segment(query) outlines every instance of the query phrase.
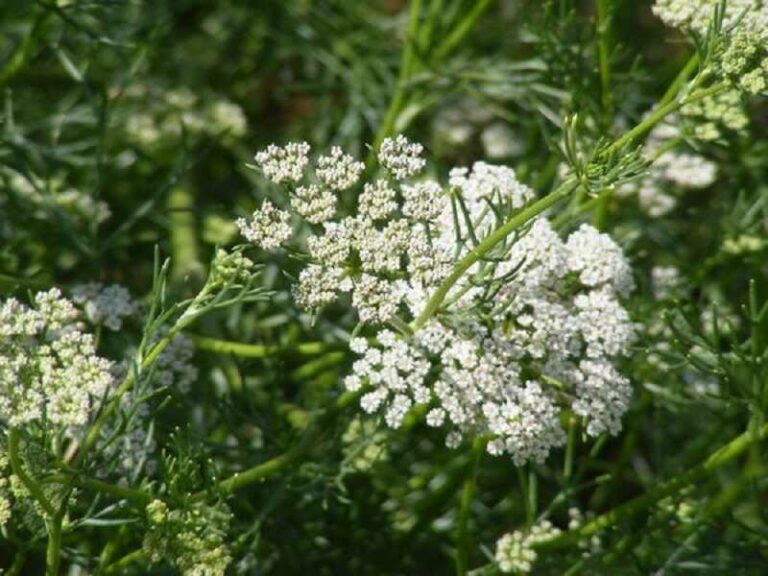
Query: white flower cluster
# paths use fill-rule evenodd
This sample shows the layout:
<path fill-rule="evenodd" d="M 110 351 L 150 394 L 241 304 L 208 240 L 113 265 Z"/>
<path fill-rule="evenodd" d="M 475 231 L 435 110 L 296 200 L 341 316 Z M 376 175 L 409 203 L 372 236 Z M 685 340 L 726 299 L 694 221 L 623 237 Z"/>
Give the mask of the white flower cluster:
<path fill-rule="evenodd" d="M 93 337 L 83 331 L 76 321 L 79 312 L 70 301 L 63 298 L 58 288 L 35 295 L 33 308 L 11 298 L 0 304 L 0 417 L 13 427 L 44 419 L 56 425 L 79 426 L 86 423 L 95 402 L 101 399 L 112 384 L 111 363 L 97 355 Z"/>
<path fill-rule="evenodd" d="M 344 154 L 339 146 L 334 146 L 328 156 L 322 156 L 318 159 L 317 164 L 316 173 L 319 179 L 331 189 L 335 191 L 343 191 L 355 185 L 365 168 L 364 162 L 356 161 L 354 157 Z"/>
<path fill-rule="evenodd" d="M 255 155 L 255 161 L 267 178 L 276 183 L 297 182 L 302 179 L 304 171 L 309 162 L 308 155 L 311 147 L 306 142 L 290 143 L 282 147 L 273 144 Z"/>
<path fill-rule="evenodd" d="M 319 157 L 314 170 L 315 181 L 299 185 L 308 166 L 308 148 L 290 144 L 283 148 L 272 146 L 256 156 L 264 173 L 278 184 L 288 180 L 299 186 L 289 192 L 292 211 L 311 224 L 323 226 L 307 238 L 306 247 L 311 263 L 301 271 L 294 295 L 301 306 L 313 311 L 332 302 L 344 294 L 349 294 L 361 320 L 366 323 L 386 323 L 398 313 L 410 289 L 437 285 L 451 270 L 453 236 L 447 246 L 439 237 L 438 221 L 450 215 L 451 201 L 441 185 L 431 180 L 406 181 L 424 169 L 425 161 L 420 155 L 423 148 L 400 136 L 383 142 L 379 151 L 379 161 L 390 175 L 365 183 L 358 195 L 357 214 L 335 219 L 336 205 L 335 193 L 353 187 L 359 180 L 365 166 L 335 146 L 328 155 Z M 290 238 L 290 214 L 267 201 L 250 219 L 239 219 L 237 223 L 246 238 L 266 249 L 276 248 Z M 486 193 L 493 193 L 494 184 L 488 182 Z M 497 186 L 509 186 L 509 182 L 499 180 Z"/>
<path fill-rule="evenodd" d="M 729 0 L 723 4 L 718 0 L 656 0 L 652 9 L 655 14 L 670 26 L 701 35 L 705 34 L 713 18 L 716 6 L 724 5 L 723 26 L 726 32 L 727 40 L 725 47 L 719 58 L 719 66 L 724 76 L 740 89 L 751 94 L 765 93 L 768 89 L 768 3 L 764 0 Z"/>
<path fill-rule="evenodd" d="M 707 30 L 714 15 L 715 8 L 722 4 L 719 0 L 656 0 L 652 8 L 654 14 L 671 27 L 687 30 L 703 35 Z M 729 28 L 736 26 L 742 26 L 750 28 L 765 28 L 768 24 L 768 8 L 763 0 L 728 0 L 725 4 L 723 23 L 724 27 Z"/>
<path fill-rule="evenodd" d="M 518 180 L 514 171 L 510 167 L 493 165 L 483 162 L 475 162 L 470 170 L 464 167 L 451 169 L 450 176 L 450 185 L 460 190 L 472 213 L 476 213 L 478 208 L 489 209 L 488 201 L 495 200 L 500 204 L 507 203 L 514 209 L 519 209 L 533 199 L 533 191 Z"/>
<path fill-rule="evenodd" d="M 134 300 L 127 288 L 118 284 L 107 286 L 94 282 L 78 285 L 71 289 L 72 300 L 83 312 L 90 323 L 96 325 L 102 325 L 112 331 L 120 331 L 124 320 L 137 314 L 140 309 L 139 303 Z"/>
<path fill-rule="evenodd" d="M 407 342 L 388 330 L 378 331 L 376 347 L 359 338 L 351 343 L 352 350 L 361 355 L 344 383 L 349 390 L 370 388 L 360 403 L 366 412 L 382 411 L 389 426 L 398 426 L 412 405 L 429 403 L 432 407 L 427 416 L 428 425 L 449 428 L 448 445 L 457 445 L 466 433 L 491 434 L 488 451 L 494 454 L 508 453 L 518 465 L 530 460 L 541 461 L 566 439 L 559 417 L 566 407 L 585 420 L 588 435 L 618 432 L 632 392 L 628 380 L 615 368 L 615 360 L 627 353 L 634 338 L 634 327 L 618 299 L 634 288 L 630 269 L 619 247 L 607 236 L 584 224 L 563 243 L 545 219 L 539 219 L 512 247 L 506 260 L 497 265 L 497 275 L 514 269 L 515 273 L 488 303 L 487 325 L 469 323 L 458 327 L 432 320 Z M 466 305 L 465 316 L 471 317 L 476 301 L 476 295 L 455 302 L 453 310 L 458 316 Z"/>
<path fill-rule="evenodd" d="M 497 542 L 494 560 L 501 573 L 524 574 L 530 573 L 538 557 L 534 546 L 538 543 L 548 540 L 558 535 L 561 531 L 546 519 L 535 524 L 527 531 L 516 531 L 504 535 Z"/>
<path fill-rule="evenodd" d="M 404 135 L 399 135 L 395 138 L 387 138 L 382 143 L 378 155 L 379 162 L 395 179 L 402 180 L 417 175 L 422 171 L 426 164 L 426 160 L 422 157 L 423 147 L 421 144 L 410 142 Z"/>
<path fill-rule="evenodd" d="M 428 424 L 447 428 L 449 445 L 457 445 L 466 434 L 492 435 L 487 449 L 494 454 L 508 453 L 516 463 L 544 459 L 552 448 L 562 445 L 566 437 L 560 421 L 564 409 L 583 417 L 588 434 L 617 433 L 632 390 L 614 364 L 627 353 L 635 331 L 620 301 L 633 287 L 632 272 L 620 248 L 609 237 L 584 224 L 564 242 L 545 219 L 538 219 L 501 248 L 501 254 L 474 264 L 449 292 L 450 314 L 433 319 L 408 338 L 380 328 L 374 346 L 359 338 L 350 344 L 360 356 L 345 384 L 349 390 L 366 389 L 360 404 L 367 413 L 382 412 L 388 425 L 397 428 L 413 405 L 429 405 Z M 310 235 L 306 243 L 310 264 L 301 271 L 294 295 L 301 305 L 314 310 L 348 294 L 362 324 L 399 326 L 421 314 L 428 299 L 475 242 L 533 199 L 533 192 L 518 181 L 512 169 L 478 162 L 469 169 L 453 169 L 448 190 L 429 180 L 406 182 L 384 177 L 362 186 L 356 215 L 324 222 L 322 232 Z M 419 147 L 400 137 L 383 142 L 378 158 L 389 173 L 412 176 L 425 165 Z"/>
<path fill-rule="evenodd" d="M 290 222 L 290 214 L 276 207 L 270 201 L 265 201 L 259 210 L 253 213 L 250 222 L 244 218 L 237 219 L 236 224 L 245 238 L 266 250 L 275 250 L 292 235 L 292 229 Z"/>

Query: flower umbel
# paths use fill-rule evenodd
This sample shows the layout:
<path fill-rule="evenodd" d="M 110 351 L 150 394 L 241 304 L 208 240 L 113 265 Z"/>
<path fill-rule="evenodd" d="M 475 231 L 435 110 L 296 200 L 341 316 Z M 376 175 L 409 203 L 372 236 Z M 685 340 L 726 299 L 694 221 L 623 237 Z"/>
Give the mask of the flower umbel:
<path fill-rule="evenodd" d="M 584 419 L 587 434 L 617 433 L 632 390 L 616 367 L 616 360 L 628 352 L 635 330 L 621 302 L 634 287 L 631 269 L 621 249 L 610 237 L 585 224 L 563 241 L 545 218 L 539 218 L 501 246 L 492 260 L 476 262 L 449 292 L 450 307 L 415 330 L 402 328 L 421 314 L 431 294 L 473 245 L 534 198 L 533 191 L 518 180 L 512 168 L 481 163 L 452 170 L 448 188 L 433 180 L 406 181 L 425 168 L 421 147 L 400 137 L 383 141 L 378 160 L 388 175 L 363 184 L 355 214 L 323 219 L 322 230 L 313 227 L 305 243 L 296 243 L 295 250 L 305 250 L 309 263 L 301 272 L 293 294 L 301 306 L 314 311 L 339 300 L 352 304 L 362 325 L 377 326 L 373 345 L 354 344 L 353 350 L 360 355 L 345 383 L 350 391 L 364 390 L 360 406 L 368 413 L 380 412 L 388 426 L 398 427 L 412 406 L 429 405 L 427 424 L 446 428 L 448 445 L 455 446 L 468 434 L 489 435 L 488 452 L 509 454 L 517 464 L 543 460 L 553 448 L 563 445 L 567 438 L 560 419 L 565 409 Z M 315 170 L 320 180 L 341 189 L 344 178 L 325 174 L 335 162 L 340 175 L 354 163 L 336 148 L 329 156 L 321 157 Z M 245 236 L 263 246 L 271 218 L 258 216 L 250 226 L 240 224 Z M 311 225 L 318 223 L 313 211 L 291 200 L 292 208 Z M 257 215 L 277 210 L 267 201 Z M 324 193 L 318 184 L 309 184 L 318 196 Z M 388 324 L 398 328 L 399 333 L 384 327 Z"/>

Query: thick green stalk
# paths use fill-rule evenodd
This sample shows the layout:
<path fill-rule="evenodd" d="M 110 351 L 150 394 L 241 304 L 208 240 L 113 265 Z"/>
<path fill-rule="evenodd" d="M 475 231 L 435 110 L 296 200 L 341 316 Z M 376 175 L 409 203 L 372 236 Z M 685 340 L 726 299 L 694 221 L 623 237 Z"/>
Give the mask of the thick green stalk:
<path fill-rule="evenodd" d="M 413 324 L 414 332 L 422 327 L 438 310 L 451 289 L 464 274 L 468 270 L 508 236 L 531 220 L 569 195 L 578 185 L 574 179 L 569 179 L 548 195 L 539 200 L 509 219 L 466 254 L 457 264 L 452 272 L 430 298 L 422 313 Z"/>
<path fill-rule="evenodd" d="M 78 487 L 89 490 L 109 494 L 118 498 L 126 500 L 140 507 L 145 506 L 151 501 L 151 496 L 144 491 L 132 488 L 115 485 L 101 480 L 77 475 L 73 476 L 68 474 L 59 474 L 46 478 L 46 482 L 61 484 L 73 484 Z"/>
<path fill-rule="evenodd" d="M 602 110 L 601 118 L 602 130 L 604 134 L 609 133 L 613 122 L 613 97 L 611 88 L 610 59 L 610 29 L 609 0 L 597 0 L 597 39 L 598 61 L 601 85 L 601 98 Z M 593 217 L 593 225 L 600 230 L 604 228 L 613 191 L 609 188 L 602 191 L 598 197 L 597 207 Z"/>
<path fill-rule="evenodd" d="M 59 512 L 47 523 L 48 529 L 48 541 L 46 551 L 46 576 L 59 576 L 60 554 L 61 549 L 62 529 L 63 515 Z"/>
<path fill-rule="evenodd" d="M 311 355 L 320 354 L 328 350 L 329 346 L 323 342 L 308 342 L 285 346 L 273 345 L 248 344 L 239 342 L 227 341 L 204 337 L 195 337 L 195 343 L 198 349 L 221 354 L 226 354 L 244 358 L 265 358 L 277 353 L 293 353 L 301 355 Z"/>
<path fill-rule="evenodd" d="M 610 29 L 609 0 L 597 0 L 597 24 L 598 56 L 601 85 L 602 121 L 604 131 L 608 131 L 612 123 L 613 115 L 613 97 L 611 88 L 610 59 Z"/>
<path fill-rule="evenodd" d="M 199 279 L 205 271 L 199 255 L 198 244 L 198 226 L 195 211 L 195 200 L 193 191 L 187 183 L 181 183 L 170 191 L 167 202 L 167 206 L 169 217 L 170 239 L 172 259 L 171 280 L 175 283 L 180 283 L 190 278 Z"/>

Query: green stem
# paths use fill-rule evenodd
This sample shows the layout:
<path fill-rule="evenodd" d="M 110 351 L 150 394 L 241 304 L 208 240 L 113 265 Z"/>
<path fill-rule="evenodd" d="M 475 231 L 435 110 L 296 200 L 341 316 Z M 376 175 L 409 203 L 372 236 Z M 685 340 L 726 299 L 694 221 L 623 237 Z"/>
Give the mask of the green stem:
<path fill-rule="evenodd" d="M 198 349 L 221 354 L 226 354 L 246 358 L 265 358 L 277 353 L 284 352 L 295 353 L 301 355 L 311 355 L 320 354 L 328 350 L 329 346 L 323 342 L 309 342 L 286 346 L 250 344 L 215 339 L 200 336 L 193 338 Z"/>
<path fill-rule="evenodd" d="M 376 136 L 367 162 L 371 163 L 383 140 L 392 134 L 399 114 L 405 106 L 407 85 L 415 69 L 414 54 L 414 45 L 417 40 L 417 34 L 421 12 L 421 0 L 411 0 L 408 25 L 406 31 L 405 43 L 401 57 L 400 68 L 393 95 L 383 121 Z"/>
<path fill-rule="evenodd" d="M 60 513 L 54 516 L 48 523 L 48 541 L 46 551 L 46 576 L 59 576 L 60 555 L 62 532 L 63 515 Z"/>
<path fill-rule="evenodd" d="M 99 573 L 109 566 L 112 562 L 112 558 L 117 552 L 121 543 L 129 533 L 128 525 L 124 525 L 119 528 L 116 534 L 109 539 L 103 548 L 99 556 L 97 573 Z"/>
<path fill-rule="evenodd" d="M 753 444 L 762 440 L 768 435 L 768 424 L 765 424 L 758 432 L 748 431 L 740 435 L 713 453 L 701 463 L 680 475 L 641 495 L 591 520 L 575 530 L 564 533 L 540 544 L 541 549 L 560 548 L 572 543 L 591 536 L 617 523 L 621 520 L 641 512 L 664 498 L 678 492 L 683 488 L 700 480 L 741 455 Z"/>
<path fill-rule="evenodd" d="M 97 492 L 106 493 L 116 497 L 120 499 L 124 499 L 141 507 L 145 506 L 152 500 L 151 496 L 142 490 L 115 485 L 98 479 L 85 477 L 77 475 L 62 474 L 58 474 L 46 478 L 46 482 L 62 484 L 67 484 L 71 483 L 81 488 Z"/>
<path fill-rule="evenodd" d="M 26 562 L 27 556 L 27 550 L 21 550 L 17 551 L 12 564 L 7 572 L 7 576 L 18 576 L 21 572 Z"/>
<path fill-rule="evenodd" d="M 20 453 L 20 436 L 18 430 L 11 427 L 8 431 L 8 446 L 9 458 L 13 472 L 19 479 L 32 496 L 39 504 L 50 521 L 56 516 L 56 511 L 53 505 L 47 498 L 42 490 L 31 475 L 25 470 Z"/>
<path fill-rule="evenodd" d="M 438 310 L 451 289 L 464 274 L 471 267 L 513 232 L 524 225 L 529 221 L 568 196 L 577 186 L 575 179 L 569 179 L 548 195 L 539 200 L 509 219 L 472 249 L 459 261 L 452 272 L 430 298 L 421 314 L 415 321 L 413 325 L 414 332 L 422 327 Z"/>
<path fill-rule="evenodd" d="M 244 471 L 238 473 L 217 483 L 215 490 L 226 495 L 233 493 L 274 476 L 286 469 L 310 451 L 311 447 L 317 442 L 319 431 L 323 430 L 324 426 L 359 397 L 359 393 L 347 392 L 338 397 L 334 404 L 308 424 L 298 443 L 287 451 L 273 458 Z M 195 494 L 193 498 L 197 500 L 203 499 L 206 495 L 205 490 Z"/>
<path fill-rule="evenodd" d="M 138 549 L 127 554 L 104 569 L 103 574 L 113 574 L 121 572 L 125 568 L 138 561 L 144 558 L 144 554 L 143 549 Z"/>
<path fill-rule="evenodd" d="M 493 0 L 477 0 L 471 9 L 453 29 L 442 43 L 438 45 L 430 55 L 426 54 L 432 39 L 436 15 L 435 11 L 441 8 L 442 2 L 433 2 L 427 20 L 420 34 L 419 30 L 422 4 L 421 0 L 412 0 L 410 6 L 409 21 L 406 33 L 406 43 L 402 54 L 399 74 L 393 95 L 381 126 L 375 138 L 367 163 L 372 164 L 376 152 L 385 138 L 393 134 L 399 114 L 406 108 L 409 99 L 408 84 L 420 68 L 415 49 L 420 40 L 425 53 L 421 56 L 429 61 L 432 65 L 436 65 L 457 48 L 477 23 L 480 18 L 490 5 Z"/>
<path fill-rule="evenodd" d="M 484 438 L 478 438 L 474 441 L 473 448 L 473 458 L 471 466 L 471 471 L 463 486 L 461 497 L 457 531 L 457 545 L 455 566 L 457 576 L 466 576 L 469 565 L 470 535 L 469 528 L 469 520 L 471 513 L 471 507 L 475 494 L 480 459 L 487 443 Z"/>
<path fill-rule="evenodd" d="M 570 480 L 573 471 L 573 467 L 575 451 L 577 424 L 577 420 L 572 414 L 568 418 L 568 424 L 567 441 L 563 469 L 563 476 L 566 481 Z"/>
<path fill-rule="evenodd" d="M 167 202 L 167 207 L 169 215 L 170 241 L 172 258 L 171 280 L 175 283 L 183 282 L 189 278 L 196 279 L 200 278 L 204 272 L 198 249 L 198 227 L 195 212 L 195 200 L 193 192 L 189 185 L 185 183 L 181 183 L 171 190 Z"/>
<path fill-rule="evenodd" d="M 88 453 L 98 441 L 103 427 L 119 405 L 122 398 L 131 388 L 135 382 L 136 376 L 135 371 L 131 370 L 120 385 L 115 391 L 111 399 L 96 419 L 90 428 L 72 463 L 73 468 L 77 468 L 84 460 Z M 162 338 L 155 344 L 141 363 L 141 371 L 148 369 L 157 359 L 171 341 L 183 328 L 186 323 L 179 322 Z"/>
<path fill-rule="evenodd" d="M 624 134 L 606 149 L 606 153 L 610 154 L 618 151 L 642 137 L 668 115 L 676 111 L 685 105 L 717 93 L 726 87 L 722 82 L 693 93 L 686 98 L 680 99 L 676 98 L 663 104 L 658 105 L 654 111 L 645 119 L 632 129 Z"/>
<path fill-rule="evenodd" d="M 598 58 L 601 86 L 602 122 L 603 132 L 608 133 L 611 128 L 613 117 L 613 97 L 611 87 L 610 54 L 610 29 L 609 0 L 597 0 L 597 20 Z M 593 224 L 599 231 L 604 228 L 607 217 L 613 190 L 609 187 L 601 192 L 598 197 L 597 207 L 593 216 Z"/>
<path fill-rule="evenodd" d="M 610 31 L 609 0 L 597 0 L 597 25 L 598 55 L 601 86 L 602 117 L 603 123 L 603 131 L 609 131 L 612 121 L 613 96 L 612 95 L 610 73 Z"/>
<path fill-rule="evenodd" d="M 678 74 L 666 91 L 657 105 L 662 106 L 674 100 L 679 92 L 681 87 L 688 79 L 698 66 L 699 62 L 697 53 L 694 53 L 683 68 Z"/>
<path fill-rule="evenodd" d="M 0 72 L 0 90 L 2 90 L 23 68 L 29 60 L 36 45 L 38 38 L 43 34 L 46 25 L 51 15 L 50 11 L 38 8 L 28 33 L 12 52 L 5 65 Z"/>
<path fill-rule="evenodd" d="M 438 62 L 448 56 L 456 47 L 460 45 L 469 32 L 473 29 L 479 19 L 490 5 L 492 0 L 478 0 L 474 5 L 470 12 L 455 26 L 453 30 L 437 49 L 435 53 L 435 58 Z"/>
<path fill-rule="evenodd" d="M 217 484 L 217 489 L 224 494 L 230 494 L 246 487 L 262 481 L 275 475 L 285 469 L 296 460 L 303 451 L 298 446 L 265 462 L 240 473 L 236 473 L 232 476 L 222 481 Z"/>
<path fill-rule="evenodd" d="M 452 272 L 443 282 L 430 298 L 421 314 L 413 323 L 413 330 L 417 331 L 437 312 L 451 289 L 466 271 L 509 235 L 529 221 L 571 194 L 578 186 L 577 180 L 573 178 L 567 180 L 552 192 L 509 219 L 466 254 L 458 263 Z M 716 93 L 724 88 L 724 84 L 720 83 L 693 93 L 684 99 L 677 99 L 659 107 L 643 121 L 617 139 L 605 149 L 606 154 L 616 153 L 642 137 L 667 116 L 684 105 L 701 99 Z"/>

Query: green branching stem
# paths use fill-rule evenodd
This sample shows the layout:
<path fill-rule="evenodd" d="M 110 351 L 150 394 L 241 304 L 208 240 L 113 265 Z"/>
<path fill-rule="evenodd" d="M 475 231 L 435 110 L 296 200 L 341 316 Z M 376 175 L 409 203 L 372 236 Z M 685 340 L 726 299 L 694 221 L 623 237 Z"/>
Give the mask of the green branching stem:
<path fill-rule="evenodd" d="M 745 453 L 750 447 L 764 439 L 768 434 L 768 423 L 756 431 L 750 430 L 738 436 L 713 453 L 702 462 L 696 466 L 639 496 L 587 522 L 577 529 L 563 533 L 539 545 L 540 549 L 549 549 L 560 548 L 589 537 L 607 528 L 648 508 L 661 500 L 702 479 Z"/>
<path fill-rule="evenodd" d="M 670 114 L 678 110 L 684 106 L 720 92 L 726 87 L 724 83 L 718 83 L 694 92 L 683 98 L 675 98 L 668 102 L 660 105 L 644 120 L 632 129 L 627 132 L 615 141 L 606 149 L 606 154 L 615 153 L 634 143 L 646 135 L 655 126 Z"/>
<path fill-rule="evenodd" d="M 91 426 L 84 440 L 72 462 L 73 467 L 77 468 L 82 463 L 89 452 L 98 441 L 103 427 L 118 407 L 122 398 L 135 384 L 137 374 L 135 370 L 131 370 L 115 391 L 112 397 Z M 174 327 L 155 344 L 141 362 L 140 366 L 142 371 L 150 368 L 172 340 L 188 323 L 180 320 Z"/>
<path fill-rule="evenodd" d="M 28 473 L 23 464 L 20 449 L 20 432 L 15 428 L 8 429 L 8 453 L 11 466 L 14 473 L 19 479 L 35 501 L 39 504 L 48 519 L 52 519 L 56 514 L 56 510 L 54 506 L 48 499 L 32 475 Z"/>
<path fill-rule="evenodd" d="M 422 327 L 438 310 L 453 286 L 471 267 L 485 256 L 495 247 L 516 230 L 523 226 L 528 222 L 572 193 L 578 185 L 575 179 L 571 178 L 562 184 L 552 192 L 518 213 L 509 219 L 466 254 L 457 264 L 453 271 L 438 288 L 430 298 L 423 311 L 413 324 L 413 330 L 415 331 Z"/>
<path fill-rule="evenodd" d="M 48 539 L 46 551 L 46 576 L 58 576 L 59 570 L 63 515 L 63 510 L 57 510 L 53 503 L 47 498 L 43 490 L 32 475 L 25 469 L 20 450 L 20 432 L 14 428 L 10 428 L 8 432 L 8 448 L 9 458 L 13 472 L 17 476 L 31 496 L 39 505 L 44 512 L 48 535 Z"/>
<path fill-rule="evenodd" d="M 451 289 L 468 270 L 511 234 L 531 220 L 570 195 L 579 185 L 575 178 L 570 178 L 549 194 L 513 216 L 468 252 L 458 263 L 452 272 L 443 282 L 430 298 L 421 314 L 412 325 L 414 331 L 418 330 L 433 316 L 437 313 Z M 724 84 L 717 84 L 692 93 L 685 98 L 678 98 L 662 106 L 657 107 L 655 111 L 633 128 L 617 139 L 604 150 L 606 155 L 619 153 L 642 137 L 667 116 L 685 104 L 696 101 L 718 92 L 724 88 Z"/>
<path fill-rule="evenodd" d="M 694 53 L 690 58 L 684 67 L 670 85 L 658 103 L 658 106 L 662 106 L 667 104 L 675 99 L 680 91 L 681 88 L 684 84 L 696 70 L 699 64 L 699 60 L 698 53 Z"/>

